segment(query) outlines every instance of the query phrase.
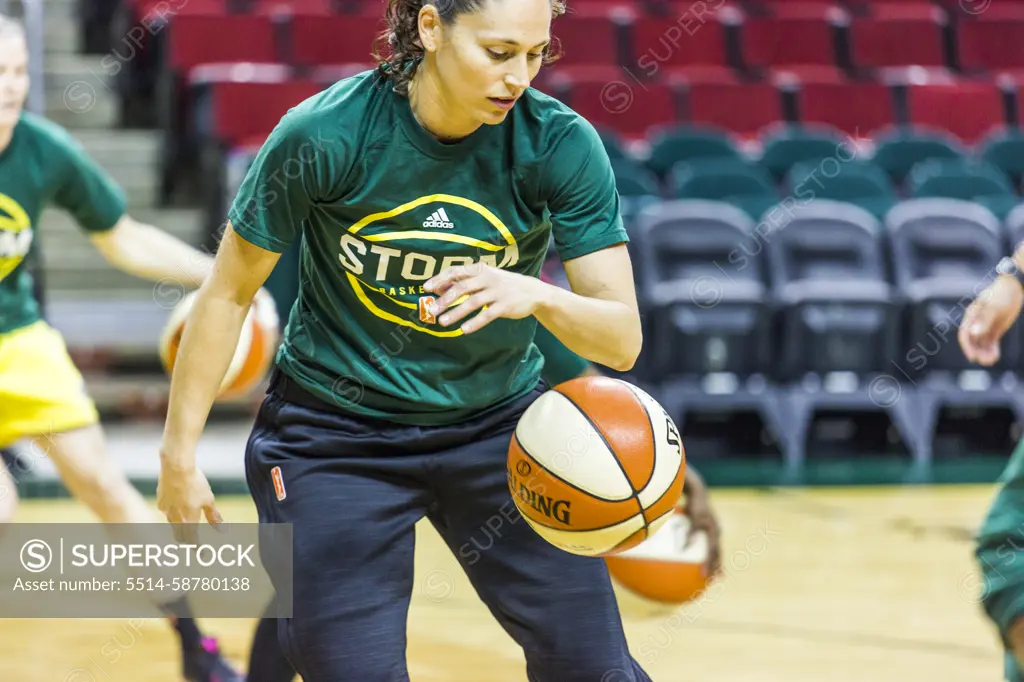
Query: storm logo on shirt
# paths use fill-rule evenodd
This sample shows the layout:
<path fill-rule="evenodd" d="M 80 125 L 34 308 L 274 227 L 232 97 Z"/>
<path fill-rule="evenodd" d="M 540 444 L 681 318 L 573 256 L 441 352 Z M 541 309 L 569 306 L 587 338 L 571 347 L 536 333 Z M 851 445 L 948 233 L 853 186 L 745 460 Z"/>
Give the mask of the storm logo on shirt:
<path fill-rule="evenodd" d="M 368 215 L 350 227 L 340 240 L 339 261 L 357 298 L 375 316 L 426 334 L 443 337 L 454 337 L 463 334 L 459 329 L 438 328 L 432 316 L 423 314 L 420 299 L 430 295 L 422 286 L 428 279 L 453 266 L 482 263 L 501 268 L 513 267 L 519 260 L 518 244 L 510 231 L 489 209 L 474 201 L 454 195 L 436 194 L 421 197 L 391 210 Z M 460 230 L 444 232 L 395 226 L 395 217 L 409 213 L 410 221 L 421 227 L 423 222 L 416 211 L 420 206 L 436 212 L 436 204 L 447 204 L 469 209 L 483 218 L 487 227 L 472 237 Z M 475 221 L 460 221 L 460 228 L 470 223 L 480 224 Z"/>
<path fill-rule="evenodd" d="M 13 198 L 0 193 L 0 281 L 6 278 L 24 259 L 31 249 L 33 234 L 29 217 L 23 208 Z"/>

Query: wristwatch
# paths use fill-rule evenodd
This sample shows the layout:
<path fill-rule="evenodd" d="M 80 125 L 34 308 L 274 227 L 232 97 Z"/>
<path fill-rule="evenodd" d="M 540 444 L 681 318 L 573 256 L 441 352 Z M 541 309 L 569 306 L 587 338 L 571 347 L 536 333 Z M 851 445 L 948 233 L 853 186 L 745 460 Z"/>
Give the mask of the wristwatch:
<path fill-rule="evenodd" d="M 1009 275 L 1013 277 L 1024 287 L 1024 273 L 1016 264 L 1015 260 L 1011 257 L 1004 257 L 998 263 L 995 270 L 998 275 Z"/>

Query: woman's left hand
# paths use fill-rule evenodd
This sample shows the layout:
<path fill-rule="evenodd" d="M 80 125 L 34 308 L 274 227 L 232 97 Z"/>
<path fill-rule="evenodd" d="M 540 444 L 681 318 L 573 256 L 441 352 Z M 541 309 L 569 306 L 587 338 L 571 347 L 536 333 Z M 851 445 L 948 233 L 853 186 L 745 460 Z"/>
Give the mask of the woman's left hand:
<path fill-rule="evenodd" d="M 498 318 L 521 319 L 534 314 L 540 304 L 545 288 L 551 286 L 538 279 L 479 263 L 469 265 L 452 267 L 427 281 L 423 289 L 440 296 L 427 311 L 438 317 L 438 322 L 444 326 L 450 326 L 462 320 L 475 311 L 480 310 L 478 314 L 462 324 L 460 329 L 466 334 L 473 333 Z"/>

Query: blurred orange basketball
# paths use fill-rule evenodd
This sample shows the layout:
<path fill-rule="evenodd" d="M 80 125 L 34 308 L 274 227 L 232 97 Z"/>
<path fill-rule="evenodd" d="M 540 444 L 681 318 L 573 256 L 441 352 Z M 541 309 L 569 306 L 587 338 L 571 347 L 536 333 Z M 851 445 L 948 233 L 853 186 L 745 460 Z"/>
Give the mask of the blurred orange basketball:
<path fill-rule="evenodd" d="M 702 531 L 696 532 L 690 539 L 690 522 L 680 508 L 675 513 L 660 530 L 645 542 L 623 553 L 605 558 L 610 573 L 617 582 L 636 594 L 658 602 L 680 604 L 696 599 L 707 587 L 710 581 L 703 575 L 702 567 L 708 556 L 708 536 Z"/>
<path fill-rule="evenodd" d="M 218 399 L 227 399 L 244 396 L 256 387 L 266 375 L 272 363 L 277 349 L 279 332 L 279 317 L 272 297 L 262 290 L 254 299 L 243 325 L 236 350 L 221 385 Z M 159 356 L 167 373 L 172 374 L 185 324 L 194 304 L 198 292 L 192 291 L 187 294 L 173 310 L 161 336 L 159 347 Z"/>
<path fill-rule="evenodd" d="M 677 428 L 663 407 L 642 389 L 616 378 L 585 376 L 559 384 L 539 397 L 521 416 L 509 447 L 507 466 L 508 483 L 518 510 L 532 528 L 548 542 L 570 553 L 591 556 L 605 556 L 620 553 L 643 542 L 670 518 L 681 496 L 685 473 L 685 456 Z"/>

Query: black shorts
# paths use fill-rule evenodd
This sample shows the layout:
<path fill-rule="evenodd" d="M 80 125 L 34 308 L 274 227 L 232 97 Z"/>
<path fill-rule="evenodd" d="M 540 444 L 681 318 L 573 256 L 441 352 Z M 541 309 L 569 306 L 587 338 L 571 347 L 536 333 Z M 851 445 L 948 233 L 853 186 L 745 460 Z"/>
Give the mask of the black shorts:
<path fill-rule="evenodd" d="M 279 638 L 286 655 L 306 682 L 404 682 L 409 680 L 406 667 L 406 619 L 414 584 L 414 525 L 427 516 L 467 574 L 481 600 L 524 652 L 531 682 L 651 682 L 629 653 L 604 559 L 571 555 L 547 543 L 519 516 L 506 481 L 506 458 L 511 435 L 522 412 L 548 387 L 543 384 L 523 398 L 479 418 L 453 426 L 409 426 L 348 414 L 308 394 L 280 372 L 276 372 L 248 443 L 246 455 L 247 480 L 262 523 L 293 523 L 293 618 L 279 620 Z"/>

